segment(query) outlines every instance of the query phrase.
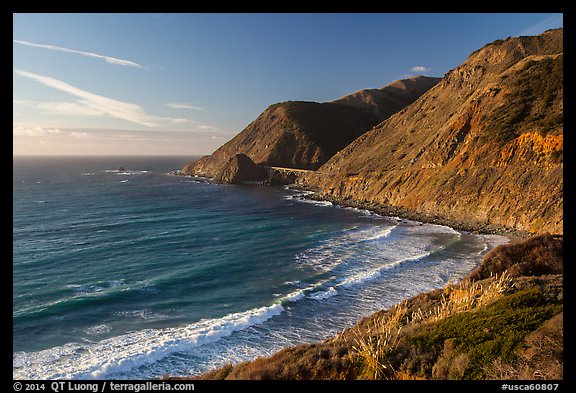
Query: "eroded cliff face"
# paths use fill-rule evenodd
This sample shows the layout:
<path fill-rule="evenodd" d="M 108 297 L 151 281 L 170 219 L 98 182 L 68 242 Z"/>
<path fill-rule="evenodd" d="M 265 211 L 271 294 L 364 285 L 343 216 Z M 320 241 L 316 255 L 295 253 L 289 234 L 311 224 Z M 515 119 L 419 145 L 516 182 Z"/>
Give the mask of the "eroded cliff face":
<path fill-rule="evenodd" d="M 494 42 L 475 52 L 460 66 L 446 74 L 443 80 L 413 103 L 356 140 L 333 157 L 316 172 L 300 179 L 301 184 L 316 189 L 323 195 L 332 199 L 366 202 L 398 207 L 425 214 L 432 214 L 455 220 L 490 224 L 532 232 L 563 233 L 563 30 L 548 31 L 539 36 L 511 38 Z"/>
<path fill-rule="evenodd" d="M 185 166 L 182 171 L 186 174 L 214 177 L 217 173 L 222 172 L 229 158 L 237 154 L 245 154 L 257 164 L 305 169 L 317 169 L 336 153 L 355 139 L 392 114 L 413 102 L 423 93 L 441 79 L 420 76 L 409 79 L 395 82 L 380 89 L 363 90 L 329 103 L 290 101 L 272 105 L 240 133 L 213 153 Z"/>

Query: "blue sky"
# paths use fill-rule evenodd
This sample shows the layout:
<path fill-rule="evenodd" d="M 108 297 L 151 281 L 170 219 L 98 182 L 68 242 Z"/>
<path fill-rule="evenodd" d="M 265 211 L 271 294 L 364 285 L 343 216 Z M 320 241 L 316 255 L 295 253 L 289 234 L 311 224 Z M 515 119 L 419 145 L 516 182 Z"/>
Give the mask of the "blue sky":
<path fill-rule="evenodd" d="M 381 87 L 395 80 L 419 74 L 440 76 L 462 63 L 471 52 L 494 40 L 511 36 L 540 34 L 543 30 L 563 26 L 563 14 L 516 14 L 13 14 L 13 154 L 208 154 L 239 132 L 272 103 L 289 100 L 329 101 L 360 89 Z"/>

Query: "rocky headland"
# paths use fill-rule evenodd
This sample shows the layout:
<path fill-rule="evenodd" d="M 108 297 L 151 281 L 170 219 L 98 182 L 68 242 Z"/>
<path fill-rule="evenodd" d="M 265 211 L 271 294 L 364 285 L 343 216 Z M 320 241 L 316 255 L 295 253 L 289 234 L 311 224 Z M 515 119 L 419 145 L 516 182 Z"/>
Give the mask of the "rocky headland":
<path fill-rule="evenodd" d="M 394 113 L 415 101 L 420 95 L 439 82 L 440 78 L 419 76 L 409 79 L 397 81 L 380 89 L 363 90 L 330 102 L 322 103 L 298 101 L 289 101 L 271 105 L 255 120 L 231 140 L 209 155 L 187 164 L 182 170 L 183 174 L 213 178 L 218 181 L 218 173 L 225 171 L 231 157 L 237 154 L 246 154 L 256 165 L 285 167 L 316 170 L 335 154 L 358 137 Z"/>

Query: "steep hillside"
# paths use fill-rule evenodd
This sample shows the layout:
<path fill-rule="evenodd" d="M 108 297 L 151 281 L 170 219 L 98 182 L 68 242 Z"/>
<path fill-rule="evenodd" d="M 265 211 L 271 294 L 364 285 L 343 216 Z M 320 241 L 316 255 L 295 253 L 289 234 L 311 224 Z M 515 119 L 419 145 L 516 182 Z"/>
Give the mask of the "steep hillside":
<path fill-rule="evenodd" d="M 330 103 L 323 103 L 292 101 L 271 105 L 254 121 L 231 140 L 210 155 L 202 158 L 196 162 L 187 164 L 183 169 L 184 173 L 212 177 L 217 173 L 222 171 L 228 159 L 236 154 L 245 154 L 257 164 L 308 169 L 316 169 L 336 153 L 365 132 L 398 110 L 413 102 L 425 91 L 438 82 L 439 78 L 421 77 L 397 81 L 383 88 L 358 92 Z"/>
<path fill-rule="evenodd" d="M 539 36 L 519 37 L 496 41 L 476 51 L 460 66 L 446 74 L 442 81 L 426 92 L 415 102 L 364 134 L 334 156 L 315 173 L 300 180 L 302 185 L 318 190 L 322 197 L 341 202 L 359 202 L 395 207 L 420 214 L 423 221 L 428 216 L 438 216 L 453 220 L 493 225 L 531 232 L 563 234 L 563 30 L 549 30 Z"/>

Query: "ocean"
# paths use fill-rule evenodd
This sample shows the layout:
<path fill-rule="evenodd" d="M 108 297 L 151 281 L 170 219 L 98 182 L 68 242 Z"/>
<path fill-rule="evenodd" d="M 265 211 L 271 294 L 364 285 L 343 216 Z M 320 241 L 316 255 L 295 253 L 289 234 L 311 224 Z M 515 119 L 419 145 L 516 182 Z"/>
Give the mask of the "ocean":
<path fill-rule="evenodd" d="M 149 379 L 169 375 L 193 375 L 231 363 L 236 363 L 276 352 L 284 347 L 326 339 L 374 312 L 422 292 L 440 288 L 467 275 L 493 245 L 508 242 L 505 237 L 472 234 L 437 225 L 425 224 L 301 198 L 304 193 L 284 187 L 216 185 L 199 178 L 170 175 L 171 171 L 181 168 L 192 157 L 13 157 L 13 378 L 20 379 Z"/>

